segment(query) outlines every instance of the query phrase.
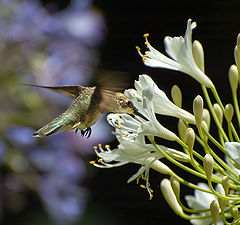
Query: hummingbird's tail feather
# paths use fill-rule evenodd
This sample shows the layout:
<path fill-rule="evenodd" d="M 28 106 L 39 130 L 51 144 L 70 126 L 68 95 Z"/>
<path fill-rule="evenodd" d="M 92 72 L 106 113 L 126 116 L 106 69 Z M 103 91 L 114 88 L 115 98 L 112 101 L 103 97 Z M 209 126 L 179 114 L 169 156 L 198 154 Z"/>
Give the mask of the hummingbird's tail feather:
<path fill-rule="evenodd" d="M 78 96 L 81 91 L 81 87 L 79 86 L 44 86 L 28 84 L 22 84 L 28 86 L 41 88 L 50 89 L 60 92 L 68 96 L 75 98 Z"/>
<path fill-rule="evenodd" d="M 43 127 L 36 131 L 33 135 L 33 137 L 39 138 L 51 135 L 62 130 L 68 130 L 72 129 L 72 125 L 68 122 L 70 121 L 64 120 L 64 119 L 60 117 L 60 118 L 58 117 Z"/>

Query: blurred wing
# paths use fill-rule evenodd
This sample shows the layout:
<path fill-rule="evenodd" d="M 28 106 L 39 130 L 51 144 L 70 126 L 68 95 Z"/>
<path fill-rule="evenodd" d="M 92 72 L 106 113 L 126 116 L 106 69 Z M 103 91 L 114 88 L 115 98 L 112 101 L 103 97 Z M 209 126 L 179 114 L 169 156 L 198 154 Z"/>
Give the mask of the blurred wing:
<path fill-rule="evenodd" d="M 101 111 L 105 112 L 107 109 L 112 108 L 112 106 L 116 104 L 116 93 L 120 92 L 123 93 L 125 89 L 127 89 L 130 85 L 130 76 L 128 73 L 124 72 L 105 70 L 99 70 L 97 75 L 95 77 L 96 83 L 96 87 L 93 95 L 92 102 L 93 100 L 97 104 Z"/>
<path fill-rule="evenodd" d="M 96 86 L 102 90 L 107 90 L 111 92 L 122 92 L 130 86 L 130 74 L 129 74 L 125 72 L 116 71 L 104 70 L 100 70 L 96 76 L 95 77 L 96 82 Z"/>
<path fill-rule="evenodd" d="M 37 85 L 23 84 L 25 85 L 35 87 L 44 88 L 54 90 L 58 92 L 60 92 L 68 96 L 75 98 L 78 96 L 81 91 L 82 86 L 41 86 Z"/>

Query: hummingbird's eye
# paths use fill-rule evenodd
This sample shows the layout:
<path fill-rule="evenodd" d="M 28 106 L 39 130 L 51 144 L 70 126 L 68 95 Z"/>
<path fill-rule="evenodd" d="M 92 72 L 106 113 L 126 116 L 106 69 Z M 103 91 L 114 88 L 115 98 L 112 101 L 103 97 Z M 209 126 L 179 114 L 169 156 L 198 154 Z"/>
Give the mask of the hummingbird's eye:
<path fill-rule="evenodd" d="M 128 107 L 133 108 L 134 108 L 134 106 L 132 102 L 130 101 L 127 102 Z"/>

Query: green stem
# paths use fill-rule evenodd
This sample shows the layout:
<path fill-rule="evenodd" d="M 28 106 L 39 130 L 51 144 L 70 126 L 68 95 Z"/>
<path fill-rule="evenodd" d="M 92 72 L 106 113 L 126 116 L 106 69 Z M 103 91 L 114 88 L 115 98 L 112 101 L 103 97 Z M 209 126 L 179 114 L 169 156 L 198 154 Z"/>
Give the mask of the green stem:
<path fill-rule="evenodd" d="M 217 126 L 219 131 L 221 132 L 223 137 L 225 141 L 229 141 L 227 136 L 220 123 L 215 112 L 209 96 L 209 95 L 205 86 L 201 85 L 204 96 L 210 111 L 213 118 Z M 218 93 L 217 95 L 216 91 L 215 87 L 211 89 L 216 99 L 223 111 L 224 113 L 224 108 L 219 97 L 218 98 Z"/>

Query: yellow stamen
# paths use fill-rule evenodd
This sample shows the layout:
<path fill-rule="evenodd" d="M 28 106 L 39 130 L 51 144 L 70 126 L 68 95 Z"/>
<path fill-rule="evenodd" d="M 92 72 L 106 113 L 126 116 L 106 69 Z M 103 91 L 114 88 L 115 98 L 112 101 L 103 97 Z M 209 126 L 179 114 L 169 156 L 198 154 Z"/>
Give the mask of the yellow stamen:
<path fill-rule="evenodd" d="M 143 57 L 142 60 L 144 64 L 146 60 L 146 59 Z"/>
<path fill-rule="evenodd" d="M 88 163 L 92 164 L 95 164 L 96 162 L 93 160 Z"/>
<path fill-rule="evenodd" d="M 97 146 L 95 146 L 92 148 L 96 150 L 97 148 Z"/>
<path fill-rule="evenodd" d="M 149 200 L 152 200 L 153 196 L 152 193 L 149 197 Z"/>
<path fill-rule="evenodd" d="M 105 148 L 110 148 L 110 145 L 105 145 Z"/>
<path fill-rule="evenodd" d="M 140 47 L 136 46 L 137 51 L 140 51 Z"/>
<path fill-rule="evenodd" d="M 99 147 L 102 147 L 102 144 L 98 144 Z"/>
<path fill-rule="evenodd" d="M 143 44 L 148 45 L 150 43 L 147 41 Z"/>
<path fill-rule="evenodd" d="M 125 136 L 126 137 L 130 134 L 126 133 Z"/>
<path fill-rule="evenodd" d="M 139 186 L 144 189 L 146 189 L 146 186 L 142 184 Z"/>
<path fill-rule="evenodd" d="M 144 37 L 148 37 L 149 35 L 149 33 L 147 33 L 142 36 Z"/>
<path fill-rule="evenodd" d="M 122 129 L 123 127 L 124 126 L 119 126 L 118 129 Z"/>
<path fill-rule="evenodd" d="M 99 158 L 98 161 L 100 163 L 104 160 L 101 158 Z"/>
<path fill-rule="evenodd" d="M 119 118 L 117 118 L 116 121 L 119 121 Z"/>

